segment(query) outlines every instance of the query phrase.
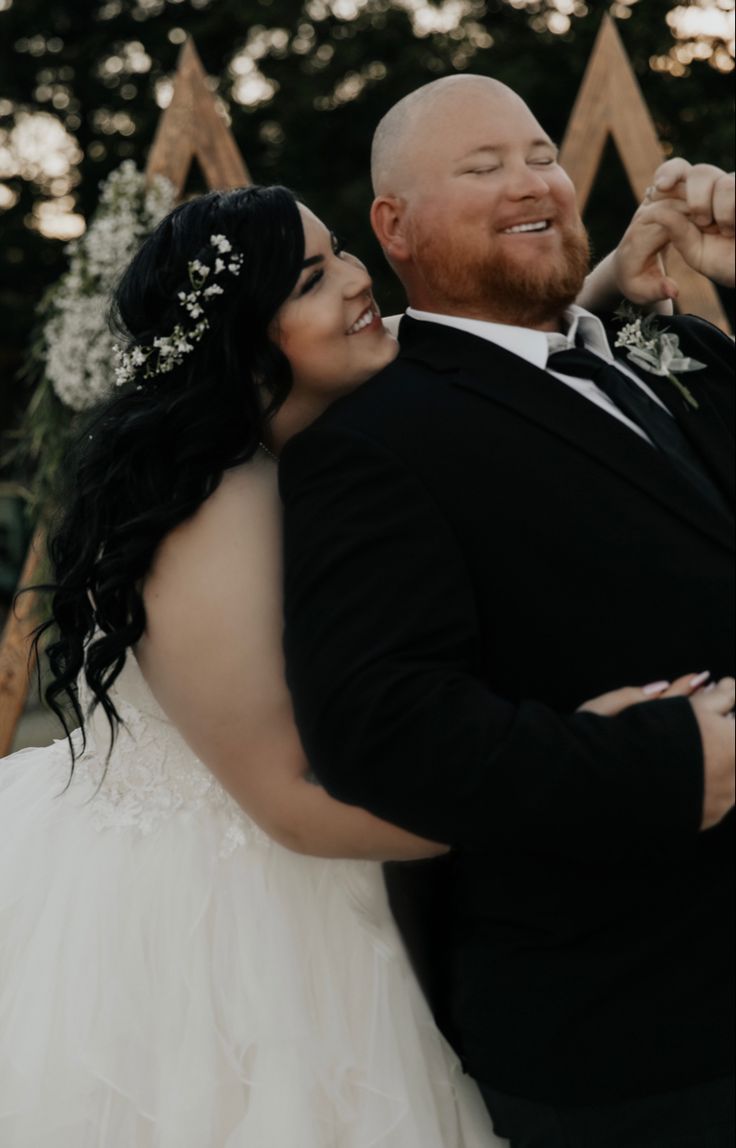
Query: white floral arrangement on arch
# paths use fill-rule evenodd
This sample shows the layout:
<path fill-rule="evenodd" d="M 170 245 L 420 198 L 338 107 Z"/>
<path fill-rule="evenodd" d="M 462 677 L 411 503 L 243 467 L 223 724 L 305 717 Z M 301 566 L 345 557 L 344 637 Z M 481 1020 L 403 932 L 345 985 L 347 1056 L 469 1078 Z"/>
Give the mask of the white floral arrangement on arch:
<path fill-rule="evenodd" d="M 81 413 L 89 411 L 115 391 L 115 336 L 108 323 L 111 298 L 120 276 L 141 243 L 176 204 L 174 185 L 161 176 L 149 182 L 132 160 L 126 160 L 101 183 L 98 205 L 83 236 L 68 245 L 69 267 L 45 294 L 37 309 L 37 324 L 22 375 L 31 383 L 30 401 L 9 460 L 27 472 L 28 498 L 34 510 L 44 511 L 52 503 L 57 477 L 69 444 L 78 432 Z"/>
<path fill-rule="evenodd" d="M 53 290 L 50 315 L 44 326 L 46 349 L 46 372 L 56 395 L 64 405 L 75 411 L 87 410 L 111 394 L 115 384 L 113 364 L 115 339 L 108 325 L 108 314 L 111 296 L 123 270 L 143 240 L 175 205 L 173 185 L 159 176 L 148 185 L 132 161 L 126 161 L 102 183 L 97 210 L 85 234 L 67 248 L 71 258 L 69 268 Z"/>

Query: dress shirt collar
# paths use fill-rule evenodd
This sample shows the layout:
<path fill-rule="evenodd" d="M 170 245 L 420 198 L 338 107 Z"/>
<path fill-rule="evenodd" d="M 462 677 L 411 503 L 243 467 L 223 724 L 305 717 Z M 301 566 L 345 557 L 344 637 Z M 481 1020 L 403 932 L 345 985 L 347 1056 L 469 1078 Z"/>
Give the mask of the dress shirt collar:
<path fill-rule="evenodd" d="M 450 316 L 408 308 L 406 314 L 413 319 L 447 325 L 485 339 L 498 345 L 541 369 L 546 369 L 549 354 L 573 346 L 578 335 L 585 347 L 610 362 L 614 361 L 605 330 L 599 318 L 573 303 L 562 316 L 565 333 L 549 333 L 528 328 L 462 317 Z"/>

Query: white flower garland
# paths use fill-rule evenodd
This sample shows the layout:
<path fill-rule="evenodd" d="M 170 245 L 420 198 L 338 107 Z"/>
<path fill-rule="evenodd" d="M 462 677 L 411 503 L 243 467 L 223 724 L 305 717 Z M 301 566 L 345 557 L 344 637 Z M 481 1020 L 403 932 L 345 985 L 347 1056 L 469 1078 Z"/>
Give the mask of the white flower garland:
<path fill-rule="evenodd" d="M 233 253 L 231 242 L 223 235 L 217 234 L 210 237 L 210 245 L 217 253 L 212 268 L 198 259 L 188 262 L 189 291 L 178 291 L 178 300 L 190 317 L 196 321 L 192 327 L 178 322 L 169 336 L 156 336 L 151 345 L 135 344 L 127 350 L 114 345 L 118 365 L 115 369 L 116 386 L 122 386 L 136 379 L 149 379 L 169 371 L 180 364 L 185 356 L 192 351 L 209 327 L 209 322 L 204 312 L 209 299 L 225 294 L 225 288 L 218 282 L 206 283 L 211 274 L 213 280 L 226 273 L 238 277 L 245 259 L 241 253 Z"/>
<path fill-rule="evenodd" d="M 110 394 L 116 382 L 112 366 L 114 340 L 108 325 L 108 311 L 112 292 L 122 272 L 144 239 L 175 205 L 175 191 L 168 180 L 158 176 L 150 185 L 132 161 L 126 161 L 102 183 L 98 208 L 85 234 L 67 248 L 71 256 L 69 268 L 56 285 L 49 301 L 50 315 L 44 327 L 45 371 L 56 395 L 66 407 L 78 412 L 93 407 Z"/>

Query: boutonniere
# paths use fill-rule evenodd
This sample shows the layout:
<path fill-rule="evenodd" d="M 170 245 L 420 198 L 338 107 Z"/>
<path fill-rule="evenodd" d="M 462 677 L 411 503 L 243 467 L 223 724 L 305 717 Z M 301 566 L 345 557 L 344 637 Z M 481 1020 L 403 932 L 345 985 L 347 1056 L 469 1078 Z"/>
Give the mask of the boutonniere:
<path fill-rule="evenodd" d="M 660 377 L 666 378 L 675 385 L 688 405 L 697 410 L 700 404 L 686 385 L 678 378 L 678 374 L 705 369 L 705 364 L 684 355 L 680 348 L 678 336 L 658 324 L 661 317 L 655 314 L 643 315 L 629 304 L 624 304 L 616 313 L 616 317 L 627 321 L 616 338 L 615 347 L 625 348 L 629 360 L 637 366 Z"/>

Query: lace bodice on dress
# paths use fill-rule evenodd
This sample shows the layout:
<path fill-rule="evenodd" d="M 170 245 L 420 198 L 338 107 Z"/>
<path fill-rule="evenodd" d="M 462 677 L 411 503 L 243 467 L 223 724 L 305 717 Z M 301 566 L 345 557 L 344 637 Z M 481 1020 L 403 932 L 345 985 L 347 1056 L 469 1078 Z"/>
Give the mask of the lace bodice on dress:
<path fill-rule="evenodd" d="M 267 836 L 251 821 L 208 769 L 196 756 L 166 716 L 151 692 L 133 655 L 129 651 L 125 667 L 109 693 L 124 724 L 119 729 L 109 763 L 105 761 L 110 742 L 109 726 L 101 708 L 97 707 L 87 725 L 87 747 L 75 770 L 74 787 L 84 786 L 93 822 L 98 829 L 131 829 L 147 835 L 173 816 L 182 821 L 199 818 L 204 809 L 215 815 L 222 828 L 221 854 L 226 855 L 247 841 L 269 844 Z M 80 692 L 84 709 L 90 698 L 85 687 Z"/>

